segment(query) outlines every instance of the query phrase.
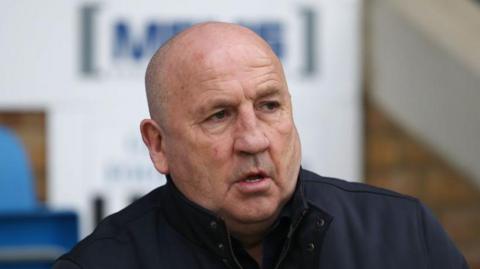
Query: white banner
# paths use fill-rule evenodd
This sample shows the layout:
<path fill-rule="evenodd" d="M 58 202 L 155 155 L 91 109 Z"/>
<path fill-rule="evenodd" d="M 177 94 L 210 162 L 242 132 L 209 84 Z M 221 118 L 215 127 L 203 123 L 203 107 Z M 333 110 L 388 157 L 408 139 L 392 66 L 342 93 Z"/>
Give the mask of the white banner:
<path fill-rule="evenodd" d="M 175 33 L 194 23 L 209 20 L 236 22 L 249 27 L 266 39 L 283 62 L 294 104 L 294 115 L 301 138 L 303 151 L 303 166 L 324 175 L 356 180 L 361 177 L 361 145 L 360 40 L 360 15 L 361 1 L 355 0 L 253 1 L 205 1 L 179 0 L 174 2 L 142 1 L 28 1 L 0 2 L 1 65 L 0 70 L 0 109 L 15 109 L 44 108 L 48 114 L 48 189 L 49 205 L 58 208 L 73 208 L 81 214 L 82 234 L 90 232 L 94 224 L 95 206 L 106 215 L 120 209 L 137 197 L 164 183 L 164 178 L 154 170 L 140 136 L 138 125 L 142 119 L 148 117 L 143 78 L 148 59 L 159 45 Z"/>

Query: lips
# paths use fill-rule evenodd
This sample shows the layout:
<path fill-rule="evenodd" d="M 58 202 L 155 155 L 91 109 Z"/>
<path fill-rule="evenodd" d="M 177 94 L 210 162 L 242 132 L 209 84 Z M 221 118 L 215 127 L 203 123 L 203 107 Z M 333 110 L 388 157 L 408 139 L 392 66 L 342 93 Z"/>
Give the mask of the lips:
<path fill-rule="evenodd" d="M 245 174 L 234 184 L 238 191 L 245 194 L 250 194 L 262 192 L 266 191 L 270 188 L 271 180 L 267 173 L 262 171 L 257 172 L 252 172 Z"/>
<path fill-rule="evenodd" d="M 260 172 L 256 172 L 248 173 L 247 175 L 243 176 L 241 180 L 238 181 L 249 182 L 256 182 L 260 181 L 264 178 L 267 177 L 266 173 L 265 173 L 261 171 Z"/>
<path fill-rule="evenodd" d="M 263 177 L 257 176 L 259 177 L 255 176 L 254 177 L 250 177 L 244 180 L 245 182 L 250 183 L 257 182 L 263 179 L 261 178 Z"/>

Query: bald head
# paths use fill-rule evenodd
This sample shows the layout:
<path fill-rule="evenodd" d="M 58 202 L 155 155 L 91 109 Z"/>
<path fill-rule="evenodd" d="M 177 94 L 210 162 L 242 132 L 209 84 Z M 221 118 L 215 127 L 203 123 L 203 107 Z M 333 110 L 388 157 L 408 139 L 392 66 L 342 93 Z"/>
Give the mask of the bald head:
<path fill-rule="evenodd" d="M 265 41 L 248 29 L 237 25 L 224 23 L 202 23 L 194 26 L 177 35 L 160 48 L 152 59 L 147 69 L 146 84 L 149 105 L 152 119 L 143 120 L 140 127 L 143 139 L 149 150 L 152 161 L 159 172 L 170 175 L 177 188 L 190 200 L 219 215 L 235 236 L 250 245 L 258 241 L 279 214 L 280 210 L 293 193 L 298 175 L 301 154 L 300 143 L 293 119 L 291 101 L 281 63 Z M 245 178 L 250 179 L 252 173 L 261 175 L 253 185 L 245 184 Z"/>
<path fill-rule="evenodd" d="M 184 81 L 190 76 L 195 75 L 195 68 L 204 63 L 207 56 L 214 54 L 220 51 L 239 44 L 249 44 L 256 47 L 280 66 L 280 62 L 268 44 L 251 30 L 242 26 L 234 24 L 218 22 L 208 22 L 195 25 L 176 35 L 161 46 L 153 56 L 147 68 L 145 80 L 146 90 L 149 109 L 151 117 L 160 125 L 164 125 L 167 118 L 166 116 L 169 99 L 175 96 L 177 91 L 180 91 L 184 85 Z"/>

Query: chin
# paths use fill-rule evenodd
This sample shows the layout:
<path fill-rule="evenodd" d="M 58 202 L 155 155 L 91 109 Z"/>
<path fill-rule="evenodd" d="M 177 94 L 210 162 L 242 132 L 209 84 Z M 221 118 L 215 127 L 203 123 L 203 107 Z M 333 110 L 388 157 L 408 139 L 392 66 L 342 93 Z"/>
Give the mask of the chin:
<path fill-rule="evenodd" d="M 247 224 L 251 224 L 267 222 L 271 222 L 276 218 L 278 213 L 281 209 L 275 206 L 259 207 L 257 203 L 257 205 L 248 208 L 244 208 L 244 210 L 237 210 L 240 208 L 237 208 L 236 212 L 232 212 L 232 217 L 240 223 Z"/>

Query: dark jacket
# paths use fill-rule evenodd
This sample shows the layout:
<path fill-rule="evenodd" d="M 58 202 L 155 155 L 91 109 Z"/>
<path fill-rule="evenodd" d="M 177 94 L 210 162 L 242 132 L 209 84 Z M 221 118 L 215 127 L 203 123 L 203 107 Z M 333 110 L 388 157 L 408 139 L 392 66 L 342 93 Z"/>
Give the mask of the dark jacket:
<path fill-rule="evenodd" d="M 350 269 L 354 268 L 377 269 L 401 269 L 424 268 L 439 269 L 468 268 L 463 257 L 431 214 L 417 199 L 362 184 L 348 182 L 319 176 L 306 170 L 301 170 L 296 191 L 289 205 L 289 220 L 284 239 L 274 259 L 273 268 L 295 268 Z M 233 251 L 232 239 L 222 220 L 210 212 L 187 200 L 169 181 L 165 186 L 158 188 L 123 210 L 105 219 L 92 234 L 82 241 L 70 252 L 61 257 L 55 265 L 54 269 L 79 268 L 91 269 L 98 268 L 120 269 L 125 268 L 174 268 L 178 269 L 195 268 L 240 268 L 237 251 Z"/>

